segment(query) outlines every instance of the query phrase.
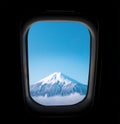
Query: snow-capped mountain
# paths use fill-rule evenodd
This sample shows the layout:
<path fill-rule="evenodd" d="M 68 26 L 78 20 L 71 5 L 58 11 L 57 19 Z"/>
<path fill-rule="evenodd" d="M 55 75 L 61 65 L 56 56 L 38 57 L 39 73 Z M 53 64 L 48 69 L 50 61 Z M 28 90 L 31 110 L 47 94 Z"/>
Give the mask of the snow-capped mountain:
<path fill-rule="evenodd" d="M 34 84 L 30 86 L 30 93 L 32 97 L 45 96 L 49 97 L 56 96 L 67 96 L 72 94 L 77 93 L 81 95 L 86 95 L 87 90 L 87 86 L 69 77 L 65 75 L 60 72 L 56 72 L 52 74 L 39 81 Z"/>

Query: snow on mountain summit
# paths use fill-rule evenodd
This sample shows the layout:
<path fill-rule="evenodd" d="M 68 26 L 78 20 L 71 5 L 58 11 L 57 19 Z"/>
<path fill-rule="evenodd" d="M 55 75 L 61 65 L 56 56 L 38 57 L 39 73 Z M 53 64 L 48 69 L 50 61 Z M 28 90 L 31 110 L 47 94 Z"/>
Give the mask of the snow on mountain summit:
<path fill-rule="evenodd" d="M 30 90 L 31 96 L 43 96 L 47 95 L 48 97 L 53 96 L 59 96 L 57 95 L 64 96 L 69 95 L 74 93 L 78 93 L 82 95 L 85 94 L 86 94 L 87 88 L 87 86 L 67 76 L 60 72 L 55 72 L 46 77 L 40 80 L 34 84 L 30 86 Z"/>
<path fill-rule="evenodd" d="M 39 81 L 37 82 L 50 83 L 55 83 L 57 81 L 61 81 L 62 82 L 64 78 L 62 73 L 60 72 L 55 72 L 53 73 Z"/>
<path fill-rule="evenodd" d="M 35 83 L 40 83 L 41 82 L 43 84 L 47 83 L 48 85 L 49 83 L 52 84 L 58 82 L 58 81 L 62 83 L 67 84 L 73 82 L 79 83 L 79 82 L 67 76 L 60 72 L 55 72 L 46 77 L 42 79 Z"/>

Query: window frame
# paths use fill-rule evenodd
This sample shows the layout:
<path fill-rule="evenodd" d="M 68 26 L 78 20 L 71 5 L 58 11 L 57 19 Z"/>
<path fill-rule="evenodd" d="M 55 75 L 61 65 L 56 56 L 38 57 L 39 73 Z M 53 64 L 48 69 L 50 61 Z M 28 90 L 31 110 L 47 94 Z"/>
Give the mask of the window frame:
<path fill-rule="evenodd" d="M 28 21 L 24 25 L 24 27 L 21 32 L 21 42 L 20 40 L 21 48 L 21 66 L 22 76 L 23 94 L 24 100 L 25 102 L 28 106 L 36 111 L 40 112 L 51 113 L 60 113 L 73 112 L 82 111 L 83 110 L 92 104 L 94 100 L 95 91 L 95 87 L 96 81 L 95 83 L 97 63 L 98 48 L 98 44 L 97 35 L 98 35 L 96 29 L 92 24 L 91 22 L 86 19 L 80 18 L 82 17 L 66 16 L 55 16 L 51 15 L 53 16 L 45 16 L 34 19 L 32 19 Z M 30 95 L 29 90 L 29 73 L 28 68 L 29 70 L 28 63 L 28 41 L 27 37 L 29 29 L 31 25 L 32 24 L 37 21 L 71 21 L 83 23 L 85 25 L 86 25 L 89 30 L 91 36 L 90 39 L 90 61 L 89 72 L 88 85 L 86 97 L 84 100 L 76 104 L 65 106 L 44 106 L 39 104 L 34 101 Z"/>

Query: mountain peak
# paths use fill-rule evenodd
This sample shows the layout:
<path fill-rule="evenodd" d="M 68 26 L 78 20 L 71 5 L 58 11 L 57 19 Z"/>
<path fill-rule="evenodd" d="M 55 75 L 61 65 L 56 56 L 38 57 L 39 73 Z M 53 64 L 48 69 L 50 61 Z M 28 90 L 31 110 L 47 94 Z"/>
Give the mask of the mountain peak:
<path fill-rule="evenodd" d="M 53 83 L 57 81 L 63 82 L 64 76 L 61 72 L 55 72 L 53 73 L 39 81 L 38 80 L 38 84 L 39 82 L 46 83 Z"/>
<path fill-rule="evenodd" d="M 52 74 L 61 74 L 61 72 L 55 72 Z"/>
<path fill-rule="evenodd" d="M 81 94 L 81 95 L 86 93 L 86 86 L 75 80 L 67 76 L 60 72 L 55 72 L 51 74 L 39 81 L 35 84 L 30 87 L 32 96 L 37 96 L 42 95 L 40 96 L 45 96 L 46 93 L 47 95 L 48 96 L 54 96 L 59 95 L 63 96 L 72 94 L 73 93 L 77 93 Z"/>
<path fill-rule="evenodd" d="M 35 83 L 36 85 L 40 83 L 45 84 L 54 84 L 58 82 L 62 83 L 60 84 L 65 84 L 66 85 L 72 83 L 81 83 L 69 77 L 61 72 L 55 72 L 51 74 L 44 78 L 40 80 Z"/>
<path fill-rule="evenodd" d="M 60 75 L 59 76 L 63 74 L 60 72 L 55 72 L 50 75 L 58 75 L 56 76 Z"/>

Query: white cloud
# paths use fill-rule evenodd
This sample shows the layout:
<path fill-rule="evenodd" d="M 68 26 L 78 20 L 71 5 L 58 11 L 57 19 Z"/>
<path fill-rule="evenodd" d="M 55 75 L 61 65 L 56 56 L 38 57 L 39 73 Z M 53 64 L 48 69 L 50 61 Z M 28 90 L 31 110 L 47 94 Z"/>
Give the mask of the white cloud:
<path fill-rule="evenodd" d="M 44 96 L 33 97 L 32 96 L 33 100 L 42 105 L 49 106 L 53 106 L 68 105 L 72 105 L 82 101 L 85 97 L 85 95 L 81 95 L 77 93 L 73 93 L 75 94 L 72 94 L 68 96 L 58 96 L 48 97 L 46 96 L 42 97 Z"/>

